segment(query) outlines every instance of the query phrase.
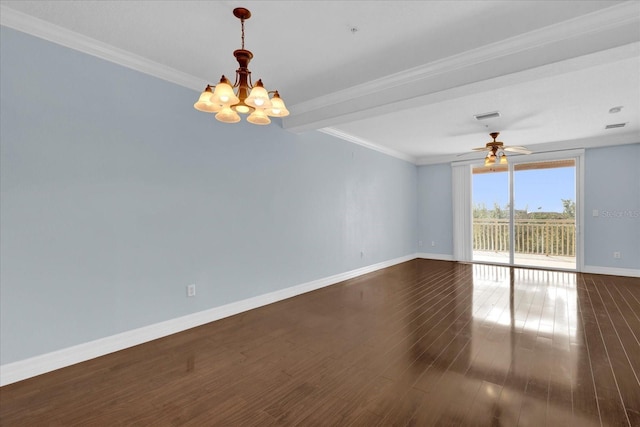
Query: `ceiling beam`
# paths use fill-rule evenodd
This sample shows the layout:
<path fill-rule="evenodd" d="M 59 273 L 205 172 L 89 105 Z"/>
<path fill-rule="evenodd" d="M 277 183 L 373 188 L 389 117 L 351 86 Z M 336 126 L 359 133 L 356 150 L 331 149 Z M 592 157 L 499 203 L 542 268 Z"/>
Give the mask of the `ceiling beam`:
<path fill-rule="evenodd" d="M 295 132 L 300 132 L 324 128 L 409 108 L 431 102 L 440 102 L 457 93 L 457 88 L 462 87 L 470 88 L 472 84 L 483 82 L 499 82 L 498 78 L 515 75 L 522 77 L 532 75 L 525 71 L 640 42 L 640 19 L 636 2 L 626 2 L 617 5 L 465 52 L 364 83 L 290 106 L 291 115 L 283 120 L 283 128 Z M 562 66 L 550 67 L 560 73 L 565 72 Z"/>

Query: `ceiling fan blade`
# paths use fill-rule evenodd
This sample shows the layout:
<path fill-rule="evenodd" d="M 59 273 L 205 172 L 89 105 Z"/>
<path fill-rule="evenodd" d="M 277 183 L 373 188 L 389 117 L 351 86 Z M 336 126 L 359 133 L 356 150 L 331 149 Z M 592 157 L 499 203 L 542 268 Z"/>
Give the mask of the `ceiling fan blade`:
<path fill-rule="evenodd" d="M 479 147 L 471 149 L 474 151 L 481 151 L 490 150 L 490 147 L 486 147 L 486 146 L 484 147 Z"/>
<path fill-rule="evenodd" d="M 532 151 L 531 151 L 524 147 L 516 146 L 507 146 L 502 148 L 505 151 L 517 153 L 526 154 L 532 154 Z"/>

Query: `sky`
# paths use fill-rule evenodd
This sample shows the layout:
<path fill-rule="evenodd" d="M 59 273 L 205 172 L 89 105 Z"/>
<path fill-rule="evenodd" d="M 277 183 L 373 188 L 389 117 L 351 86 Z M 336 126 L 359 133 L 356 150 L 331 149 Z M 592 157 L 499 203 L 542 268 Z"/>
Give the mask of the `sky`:
<path fill-rule="evenodd" d="M 528 209 L 528 212 L 563 212 L 562 199 L 576 200 L 575 193 L 575 169 L 571 167 L 563 167 L 561 168 L 517 171 L 514 174 L 514 196 L 516 209 Z M 503 209 L 509 202 L 508 178 L 508 172 L 473 174 L 473 205 L 484 203 L 490 210 L 496 201 Z"/>

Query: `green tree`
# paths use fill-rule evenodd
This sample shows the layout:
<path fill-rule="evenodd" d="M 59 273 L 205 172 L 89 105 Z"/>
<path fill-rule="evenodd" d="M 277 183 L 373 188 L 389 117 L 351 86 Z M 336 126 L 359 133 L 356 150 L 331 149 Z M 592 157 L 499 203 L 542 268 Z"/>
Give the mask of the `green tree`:
<path fill-rule="evenodd" d="M 575 218 L 575 212 L 576 208 L 575 201 L 574 201 L 570 199 L 560 199 L 562 200 L 563 208 L 563 216 L 566 218 Z"/>
<path fill-rule="evenodd" d="M 492 211 L 490 212 L 490 216 L 491 218 L 500 219 L 504 219 L 509 217 L 509 212 L 510 208 L 508 204 L 503 208 L 496 202 L 494 202 L 494 206 Z"/>
<path fill-rule="evenodd" d="M 479 204 L 474 204 L 473 211 L 473 218 L 480 219 L 488 218 L 489 216 L 488 211 L 485 204 L 483 202 Z"/>

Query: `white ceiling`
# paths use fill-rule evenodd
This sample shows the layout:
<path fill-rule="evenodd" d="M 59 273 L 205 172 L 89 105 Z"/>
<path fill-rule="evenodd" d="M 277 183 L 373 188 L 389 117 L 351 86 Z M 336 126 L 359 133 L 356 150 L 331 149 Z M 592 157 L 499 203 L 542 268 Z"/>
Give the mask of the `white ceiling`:
<path fill-rule="evenodd" d="M 207 83 L 216 83 L 222 73 L 230 77 L 238 66 L 231 52 L 240 47 L 240 24 L 231 11 L 239 5 L 251 9 L 252 17 L 245 23 L 246 47 L 255 54 L 250 66 L 254 80 L 262 78 L 268 90 L 278 89 L 292 114 L 283 121 L 284 128 L 296 133 L 317 129 L 420 164 L 449 160 L 489 141 L 488 132 L 499 130 L 506 145 L 525 145 L 534 151 L 640 142 L 640 1 L 165 1 L 1 1 L 1 24 L 108 59 L 194 89 L 194 100 Z M 478 122 L 472 115 L 500 110 L 501 118 Z M 628 123 L 623 129 L 605 130 L 605 124 Z M 621 113 L 609 114 L 610 107 L 623 106 Z"/>

